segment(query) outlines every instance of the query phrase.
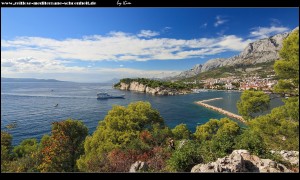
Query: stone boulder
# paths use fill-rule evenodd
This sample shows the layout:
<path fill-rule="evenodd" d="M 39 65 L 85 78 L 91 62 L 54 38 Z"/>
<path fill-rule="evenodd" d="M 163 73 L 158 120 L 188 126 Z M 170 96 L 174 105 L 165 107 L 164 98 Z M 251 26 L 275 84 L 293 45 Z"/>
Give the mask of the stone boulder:
<path fill-rule="evenodd" d="M 289 151 L 283 150 L 281 151 L 271 151 L 271 153 L 277 154 L 279 155 L 285 160 L 289 162 L 293 165 L 299 166 L 299 151 Z"/>
<path fill-rule="evenodd" d="M 231 154 L 222 158 L 218 158 L 217 161 L 208 163 L 206 164 L 199 164 L 193 167 L 191 171 L 192 172 L 292 172 L 292 171 L 288 169 L 283 165 L 272 160 L 268 159 L 260 159 L 258 156 L 252 155 L 246 150 L 234 150 Z"/>
<path fill-rule="evenodd" d="M 139 161 L 137 161 L 131 165 L 129 172 L 137 172 L 146 171 L 148 170 L 148 166 L 145 162 Z"/>

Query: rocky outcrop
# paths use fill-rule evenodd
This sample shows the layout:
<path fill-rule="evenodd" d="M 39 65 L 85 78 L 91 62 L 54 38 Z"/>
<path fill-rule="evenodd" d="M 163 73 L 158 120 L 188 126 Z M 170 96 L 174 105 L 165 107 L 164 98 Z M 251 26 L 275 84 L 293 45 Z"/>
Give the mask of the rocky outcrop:
<path fill-rule="evenodd" d="M 248 46 L 238 55 L 234 56 L 230 58 L 220 58 L 208 60 L 207 62 L 202 65 L 198 64 L 193 67 L 192 69 L 185 71 L 174 77 L 176 79 L 181 78 L 185 78 L 194 76 L 202 72 L 208 71 L 219 67 L 228 66 L 236 66 L 251 65 L 273 61 L 279 59 L 279 55 L 278 53 L 282 46 L 283 40 L 292 32 L 300 28 L 296 27 L 293 31 L 285 33 L 275 35 L 268 38 L 262 39 L 248 44 Z"/>
<path fill-rule="evenodd" d="M 148 170 L 148 165 L 144 162 L 140 161 L 136 161 L 135 163 L 131 165 L 129 172 L 143 172 Z"/>
<path fill-rule="evenodd" d="M 175 95 L 186 94 L 189 92 L 185 91 L 178 91 L 174 89 L 168 88 L 159 87 L 153 88 L 150 87 L 135 81 L 134 81 L 129 84 L 121 82 L 120 85 L 120 90 L 125 90 L 141 92 L 150 94 L 155 95 Z"/>
<path fill-rule="evenodd" d="M 284 150 L 280 151 L 271 151 L 271 153 L 280 155 L 283 159 L 287 161 L 293 165 L 299 166 L 299 151 L 289 151 Z"/>
<path fill-rule="evenodd" d="M 268 159 L 260 159 L 258 156 L 252 155 L 246 150 L 234 150 L 231 154 L 222 158 L 218 158 L 217 161 L 208 163 L 206 164 L 199 164 L 193 167 L 191 171 L 192 172 L 292 172 L 292 171 L 288 169 L 283 165 L 272 160 Z"/>
<path fill-rule="evenodd" d="M 144 85 L 134 81 L 129 84 L 123 83 L 120 84 L 120 89 L 123 90 L 128 90 L 132 91 L 145 92 L 147 87 Z"/>

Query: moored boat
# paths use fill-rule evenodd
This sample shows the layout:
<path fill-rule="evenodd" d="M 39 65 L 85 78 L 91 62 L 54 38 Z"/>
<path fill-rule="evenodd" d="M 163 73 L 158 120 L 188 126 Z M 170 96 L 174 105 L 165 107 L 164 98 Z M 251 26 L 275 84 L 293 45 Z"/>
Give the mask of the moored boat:
<path fill-rule="evenodd" d="M 125 94 L 119 95 L 111 95 L 107 93 L 98 93 L 97 95 L 97 99 L 111 99 L 120 98 L 124 98 L 125 96 Z"/>

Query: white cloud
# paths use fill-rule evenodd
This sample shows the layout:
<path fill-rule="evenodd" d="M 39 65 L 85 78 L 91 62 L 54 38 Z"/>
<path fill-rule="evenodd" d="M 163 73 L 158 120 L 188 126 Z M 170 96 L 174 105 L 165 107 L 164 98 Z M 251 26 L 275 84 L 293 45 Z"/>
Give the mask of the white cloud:
<path fill-rule="evenodd" d="M 131 35 L 127 33 L 119 32 L 113 32 L 106 36 L 97 35 L 84 37 L 81 39 L 68 39 L 60 40 L 38 37 L 19 37 L 12 40 L 1 40 L 2 52 L 2 59 L 15 59 L 27 57 L 31 57 L 38 60 L 52 60 L 57 62 L 77 60 L 84 61 L 126 61 L 130 60 L 135 61 L 162 60 L 183 59 L 201 56 L 211 55 L 215 48 L 223 48 L 224 50 L 239 51 L 243 49 L 246 41 L 241 38 L 234 37 L 229 35 L 215 38 L 181 39 L 167 38 L 155 38 L 143 39 L 135 35 Z M 225 45 L 220 43 L 225 39 L 235 38 L 235 43 L 244 45 L 237 48 L 234 44 L 229 42 Z M 197 52 L 196 54 L 186 55 L 187 56 L 178 55 L 180 51 L 186 51 Z M 204 52 L 201 54 L 198 52 Z"/>
<path fill-rule="evenodd" d="M 241 51 L 251 41 L 232 35 L 228 35 L 220 37 L 212 38 L 182 39 L 168 38 L 142 38 L 137 35 L 121 32 L 111 32 L 106 35 L 99 35 L 87 36 L 80 38 L 72 38 L 59 40 L 55 39 L 39 37 L 20 37 L 10 40 L 1 40 L 1 73 L 8 74 L 30 74 L 37 73 L 44 74 L 46 73 L 51 74 L 70 73 L 86 74 L 88 73 L 101 74 L 105 77 L 110 72 L 119 77 L 118 73 L 122 72 L 124 76 L 129 75 L 133 76 L 137 74 L 142 76 L 155 77 L 168 75 L 172 72 L 164 71 L 145 71 L 141 70 L 124 68 L 121 63 L 123 61 L 137 61 L 160 60 L 176 60 L 192 58 L 203 58 L 209 55 L 213 55 L 227 51 Z M 98 61 L 116 61 L 120 62 L 119 68 L 115 69 L 98 69 L 92 64 Z M 74 60 L 77 62 L 85 62 L 85 67 L 73 64 Z M 67 78 L 62 75 L 61 78 Z"/>
<path fill-rule="evenodd" d="M 289 28 L 281 26 L 272 26 L 270 27 L 257 27 L 252 29 L 255 31 L 250 32 L 250 36 L 253 37 L 257 38 L 258 39 L 266 38 L 272 35 L 285 32 L 289 31 Z"/>
<path fill-rule="evenodd" d="M 222 48 L 225 49 L 229 50 L 242 51 L 250 42 L 254 41 L 249 39 L 247 40 L 243 40 L 243 39 L 238 37 L 234 35 L 229 35 L 227 36 L 223 36 L 220 41 L 217 42 L 217 45 L 220 46 L 221 50 Z"/>
<path fill-rule="evenodd" d="M 139 34 L 136 36 L 140 37 L 144 37 L 149 38 L 149 37 L 158 36 L 159 34 L 159 33 L 154 31 L 148 30 L 141 30 Z"/>
<path fill-rule="evenodd" d="M 216 16 L 216 22 L 214 24 L 215 27 L 219 27 L 218 26 L 223 24 L 229 20 L 222 18 L 224 17 L 218 16 Z"/>
<path fill-rule="evenodd" d="M 120 64 L 122 65 L 119 65 L 119 67 L 123 67 L 125 65 Z"/>

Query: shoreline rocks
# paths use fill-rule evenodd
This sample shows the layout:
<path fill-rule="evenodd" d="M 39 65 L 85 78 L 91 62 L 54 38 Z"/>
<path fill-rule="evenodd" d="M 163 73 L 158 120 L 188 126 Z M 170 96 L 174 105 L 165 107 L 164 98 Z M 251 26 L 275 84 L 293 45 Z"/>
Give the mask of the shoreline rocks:
<path fill-rule="evenodd" d="M 157 87 L 153 88 L 140 83 L 135 81 L 134 81 L 129 84 L 121 82 L 120 84 L 120 88 L 118 89 L 122 90 L 133 91 L 139 92 L 146 93 L 154 95 L 170 95 L 168 96 L 179 95 L 187 94 L 190 92 L 186 91 L 180 91 L 173 89 L 169 88 Z"/>
<path fill-rule="evenodd" d="M 131 165 L 129 172 L 132 172 L 133 173 L 146 171 L 148 170 L 148 166 L 147 163 L 141 161 L 137 161 Z"/>

